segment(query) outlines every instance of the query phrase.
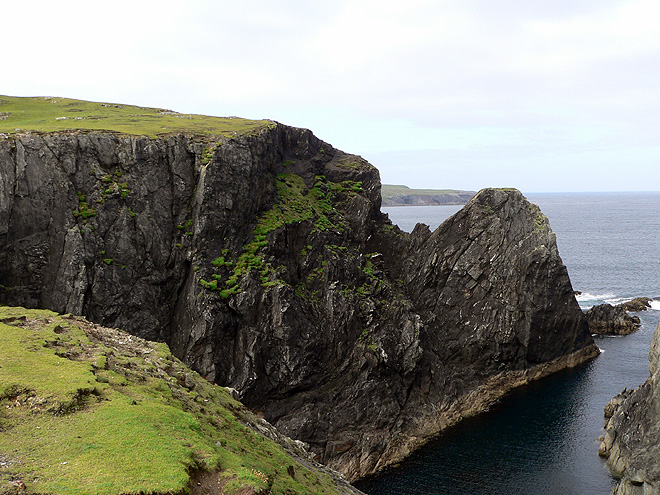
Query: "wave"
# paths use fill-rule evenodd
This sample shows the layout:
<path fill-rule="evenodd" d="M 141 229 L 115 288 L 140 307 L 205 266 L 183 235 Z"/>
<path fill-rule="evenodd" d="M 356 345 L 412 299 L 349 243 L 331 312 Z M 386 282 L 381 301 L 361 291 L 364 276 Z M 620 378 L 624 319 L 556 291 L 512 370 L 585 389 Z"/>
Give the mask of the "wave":
<path fill-rule="evenodd" d="M 604 301 L 608 299 L 616 298 L 616 295 L 612 293 L 598 294 L 592 294 L 588 292 L 583 292 L 575 296 L 578 302 L 589 301 Z"/>
<path fill-rule="evenodd" d="M 582 310 L 587 310 L 596 305 L 605 303 L 606 302 L 613 304 L 611 301 L 618 299 L 616 295 L 612 293 L 593 294 L 588 292 L 583 292 L 576 295 L 576 299 L 579 305 Z"/>
<path fill-rule="evenodd" d="M 596 305 L 606 303 L 614 305 L 629 301 L 635 298 L 635 296 L 623 297 L 617 296 L 616 294 L 607 292 L 605 293 L 598 293 L 594 294 L 587 292 L 583 292 L 576 295 L 576 299 L 578 302 L 581 309 L 587 310 Z M 650 309 L 653 310 L 660 311 L 660 299 L 652 299 L 650 302 Z"/>

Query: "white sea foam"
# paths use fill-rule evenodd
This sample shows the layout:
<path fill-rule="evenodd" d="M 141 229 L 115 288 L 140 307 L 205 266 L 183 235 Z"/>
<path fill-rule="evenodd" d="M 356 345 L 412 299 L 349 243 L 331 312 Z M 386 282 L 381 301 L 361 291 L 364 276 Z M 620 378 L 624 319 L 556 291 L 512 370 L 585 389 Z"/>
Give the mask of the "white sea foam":
<path fill-rule="evenodd" d="M 588 292 L 583 292 L 580 294 L 576 295 L 576 299 L 578 302 L 581 309 L 587 310 L 597 304 L 601 304 L 605 302 L 609 302 L 618 299 L 615 294 L 611 293 L 596 294 L 592 294 Z"/>
<path fill-rule="evenodd" d="M 583 292 L 575 296 L 578 302 L 597 301 L 604 301 L 608 299 L 616 298 L 616 295 L 612 293 L 598 294 L 592 294 L 588 292 Z"/>
<path fill-rule="evenodd" d="M 605 302 L 614 305 L 631 300 L 631 298 L 615 297 L 611 297 L 613 298 L 608 298 L 604 299 Z"/>
<path fill-rule="evenodd" d="M 650 309 L 660 311 L 660 300 L 651 300 L 650 303 Z"/>

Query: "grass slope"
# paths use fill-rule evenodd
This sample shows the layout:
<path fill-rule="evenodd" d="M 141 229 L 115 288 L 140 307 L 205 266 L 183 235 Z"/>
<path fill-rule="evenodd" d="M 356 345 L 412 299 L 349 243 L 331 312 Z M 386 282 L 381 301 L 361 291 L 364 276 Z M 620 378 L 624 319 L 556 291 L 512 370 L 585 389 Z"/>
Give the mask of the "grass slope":
<path fill-rule="evenodd" d="M 339 493 L 330 477 L 314 469 L 303 467 L 277 443 L 246 425 L 250 424 L 262 430 L 265 426 L 222 388 L 207 382 L 172 356 L 165 344 L 152 343 L 117 330 L 103 328 L 78 317 L 62 316 L 48 311 L 0 306 L 0 493 L 115 494 L 169 494 L 190 493 L 192 476 L 213 472 L 217 493 L 327 494 Z"/>
<path fill-rule="evenodd" d="M 48 132 L 74 130 L 109 131 L 153 137 L 179 133 L 201 135 L 228 135 L 249 133 L 273 124 L 266 120 L 250 120 L 230 117 L 226 118 L 187 114 L 181 114 L 168 110 L 50 97 L 20 97 L 0 96 L 0 133 L 11 134 L 26 131 Z"/>

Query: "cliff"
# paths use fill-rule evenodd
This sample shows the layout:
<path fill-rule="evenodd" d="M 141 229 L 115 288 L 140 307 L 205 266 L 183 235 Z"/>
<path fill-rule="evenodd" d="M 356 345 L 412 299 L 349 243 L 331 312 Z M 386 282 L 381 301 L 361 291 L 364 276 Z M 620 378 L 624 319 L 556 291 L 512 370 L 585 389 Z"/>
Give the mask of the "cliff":
<path fill-rule="evenodd" d="M 194 495 L 221 494 L 292 493 L 361 494 L 337 475 L 314 462 L 302 446 L 278 433 L 276 429 L 247 410 L 223 388 L 209 383 L 172 356 L 166 345 L 149 342 L 116 329 L 105 328 L 72 315 L 61 316 L 49 311 L 1 306 L 0 311 L 0 408 L 0 494 L 65 493 L 107 495 L 122 493 L 177 494 L 190 493 Z"/>
<path fill-rule="evenodd" d="M 206 378 L 237 390 L 242 401 L 289 436 L 307 442 L 317 458 L 354 480 L 398 460 L 439 431 L 467 415 L 478 413 L 512 387 L 597 355 L 546 218 L 516 190 L 484 190 L 434 232 L 419 224 L 411 234 L 402 233 L 381 213 L 379 171 L 359 157 L 343 153 L 306 131 L 266 121 L 239 132 L 194 135 L 183 131 L 155 137 L 85 130 L 5 134 L 0 143 L 0 302 L 83 315 L 98 324 L 123 328 L 138 336 L 168 343 L 175 355 Z"/>
<path fill-rule="evenodd" d="M 599 454 L 607 459 L 607 463 L 613 474 L 619 479 L 619 483 L 613 491 L 614 495 L 647 495 L 660 494 L 660 396 L 660 323 L 654 333 L 649 354 L 649 379 L 636 390 L 626 390 L 612 399 L 605 409 L 606 427 L 605 437 L 599 448 Z"/>
<path fill-rule="evenodd" d="M 420 206 L 443 205 L 462 205 L 467 203 L 476 193 L 475 191 L 446 190 L 420 189 L 412 189 L 402 185 L 394 185 L 382 184 L 382 202 L 383 206 Z"/>

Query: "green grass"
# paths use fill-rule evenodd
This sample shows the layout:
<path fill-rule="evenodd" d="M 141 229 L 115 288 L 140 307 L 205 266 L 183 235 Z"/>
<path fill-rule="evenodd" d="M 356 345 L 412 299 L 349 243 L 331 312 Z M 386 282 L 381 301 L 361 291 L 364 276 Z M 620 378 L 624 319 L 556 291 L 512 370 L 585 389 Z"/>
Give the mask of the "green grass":
<path fill-rule="evenodd" d="M 0 96 L 0 133 L 15 133 L 23 131 L 55 132 L 73 130 L 110 131 L 133 135 L 143 135 L 151 137 L 165 136 L 172 134 L 188 134 L 218 136 L 250 133 L 275 124 L 266 120 L 251 120 L 236 118 L 224 118 L 190 114 L 180 114 L 167 110 L 126 105 L 120 105 L 63 98 L 45 97 L 20 97 Z"/>
<path fill-rule="evenodd" d="M 172 356 L 166 346 L 142 340 L 119 331 L 97 327 L 80 318 L 62 317 L 47 311 L 0 307 L 0 451 L 8 464 L 0 473 L 0 494 L 10 490 L 12 480 L 23 480 L 29 493 L 90 494 L 184 493 L 188 491 L 191 473 L 197 470 L 216 470 L 228 481 L 223 493 L 235 493 L 246 487 L 275 494 L 288 493 L 337 493 L 329 477 L 300 465 L 276 443 L 244 425 L 258 421 L 222 388 L 211 384 L 192 372 Z M 193 390 L 183 387 L 186 375 L 194 382 Z M 295 466 L 295 477 L 289 474 L 290 466 Z"/>

